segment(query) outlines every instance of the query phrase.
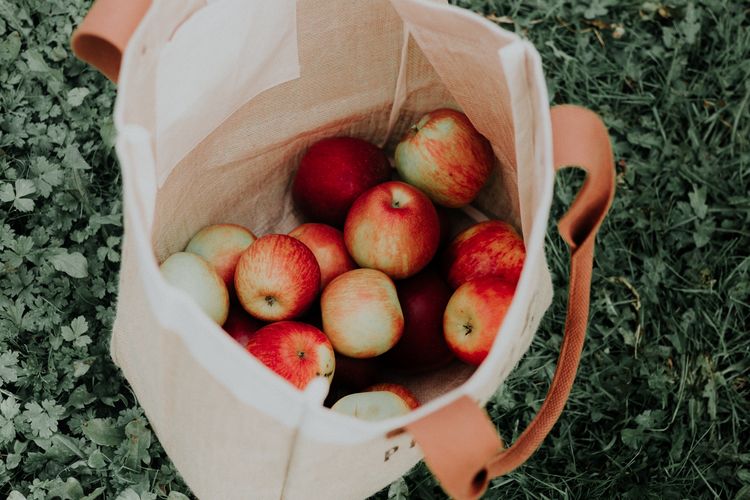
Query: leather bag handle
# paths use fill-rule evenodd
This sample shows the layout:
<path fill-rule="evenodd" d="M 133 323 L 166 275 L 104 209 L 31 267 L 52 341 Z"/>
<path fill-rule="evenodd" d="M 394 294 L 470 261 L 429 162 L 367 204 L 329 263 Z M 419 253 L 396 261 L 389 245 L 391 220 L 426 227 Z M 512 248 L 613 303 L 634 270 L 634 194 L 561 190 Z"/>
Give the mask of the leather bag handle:
<path fill-rule="evenodd" d="M 92 65 L 113 82 L 117 82 L 122 57 L 129 40 L 151 4 L 151 0 L 97 0 L 71 38 L 71 43 L 73 51 L 78 58 Z"/>

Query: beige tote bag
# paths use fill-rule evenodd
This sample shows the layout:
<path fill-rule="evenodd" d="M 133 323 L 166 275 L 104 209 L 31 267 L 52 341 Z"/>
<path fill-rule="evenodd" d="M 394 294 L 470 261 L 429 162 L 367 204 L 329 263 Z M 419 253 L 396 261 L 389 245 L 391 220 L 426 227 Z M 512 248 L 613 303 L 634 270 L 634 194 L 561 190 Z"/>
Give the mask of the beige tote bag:
<path fill-rule="evenodd" d="M 424 458 L 448 494 L 458 499 L 481 496 L 489 480 L 522 464 L 540 444 L 560 415 L 574 378 L 586 328 L 594 236 L 611 203 L 615 180 L 607 132 L 596 114 L 570 105 L 550 109 L 539 56 L 531 44 L 467 10 L 428 0 L 153 0 L 99 0 L 72 39 L 75 52 L 119 83 L 114 119 L 124 186 L 125 226 L 119 300 L 110 353 L 131 385 L 162 444 L 194 494 L 205 499 L 356 499 L 374 494 Z M 515 297 L 487 360 L 476 369 L 458 363 L 435 373 L 404 381 L 425 404 L 408 415 L 379 422 L 358 421 L 322 407 L 328 386 L 316 382 L 299 392 L 247 353 L 194 305 L 188 296 L 164 282 L 157 267 L 169 254 L 183 249 L 191 235 L 208 223 L 242 223 L 259 235 L 292 230 L 301 220 L 290 199 L 290 183 L 299 159 L 311 143 L 328 136 L 352 135 L 392 149 L 406 129 L 425 112 L 444 106 L 461 108 L 493 146 L 497 165 L 489 183 L 466 214 L 468 219 L 503 218 L 518 227 L 525 241 L 527 256 Z M 553 294 L 544 249 L 556 167 L 574 164 L 588 171 L 583 189 L 559 227 L 572 250 L 569 313 L 560 361 L 546 401 L 537 417 L 511 447 L 505 448 L 482 407 L 526 352 Z"/>

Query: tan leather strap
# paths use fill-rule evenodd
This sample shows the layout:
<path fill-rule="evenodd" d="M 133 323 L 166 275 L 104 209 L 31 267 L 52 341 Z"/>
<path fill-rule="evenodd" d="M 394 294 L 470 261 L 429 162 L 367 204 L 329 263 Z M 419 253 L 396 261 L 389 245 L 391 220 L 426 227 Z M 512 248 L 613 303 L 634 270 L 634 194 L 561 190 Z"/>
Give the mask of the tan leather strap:
<path fill-rule="evenodd" d="M 406 427 L 424 453 L 426 462 L 448 494 L 459 500 L 476 498 L 484 492 L 490 479 L 508 473 L 523 464 L 540 445 L 556 423 L 567 401 L 577 370 L 587 327 L 594 244 L 595 236 L 612 202 L 615 183 L 613 157 L 606 127 L 595 113 L 577 106 L 563 105 L 551 109 L 555 168 L 579 166 L 587 171 L 587 177 L 577 197 L 559 224 L 559 232 L 571 249 L 571 258 L 568 308 L 564 335 L 556 370 L 546 398 L 536 416 L 514 443 L 506 449 L 485 411 L 469 398 L 464 397 Z"/>
<path fill-rule="evenodd" d="M 130 38 L 151 4 L 151 0 L 97 0 L 81 24 L 72 35 L 71 43 L 73 50 L 77 57 L 99 69 L 106 77 L 115 82 L 118 78 L 122 56 Z"/>

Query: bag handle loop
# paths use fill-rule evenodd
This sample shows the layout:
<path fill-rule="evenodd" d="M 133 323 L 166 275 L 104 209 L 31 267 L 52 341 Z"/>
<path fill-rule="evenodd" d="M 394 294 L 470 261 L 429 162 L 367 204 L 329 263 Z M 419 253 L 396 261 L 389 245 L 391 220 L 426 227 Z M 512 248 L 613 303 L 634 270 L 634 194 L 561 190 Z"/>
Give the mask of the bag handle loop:
<path fill-rule="evenodd" d="M 113 82 L 117 82 L 119 74 L 121 59 L 130 38 L 151 4 L 151 0 L 97 0 L 72 36 L 71 43 L 73 51 L 78 58 L 92 65 Z"/>
<path fill-rule="evenodd" d="M 583 346 L 588 319 L 590 290 L 595 236 L 612 202 L 615 185 L 614 163 L 608 133 L 600 117 L 587 109 L 570 105 L 554 106 L 551 111 L 555 170 L 571 166 L 581 166 L 587 173 L 586 180 L 573 203 L 558 225 L 560 234 L 569 246 L 571 254 L 568 304 L 564 335 L 556 369 L 546 398 L 537 414 L 525 430 L 510 447 L 504 449 L 502 441 L 486 412 L 467 395 L 405 427 L 411 434 L 424 453 L 425 461 L 448 494 L 459 500 L 477 498 L 485 491 L 490 479 L 506 474 L 520 466 L 536 451 L 560 417 L 573 385 Z"/>

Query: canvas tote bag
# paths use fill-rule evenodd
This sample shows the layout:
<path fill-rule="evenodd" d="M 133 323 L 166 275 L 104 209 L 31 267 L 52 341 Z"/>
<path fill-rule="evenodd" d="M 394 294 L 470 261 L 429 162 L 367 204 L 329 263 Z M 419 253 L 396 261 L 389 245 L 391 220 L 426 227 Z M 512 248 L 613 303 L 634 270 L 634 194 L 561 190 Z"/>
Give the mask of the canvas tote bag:
<path fill-rule="evenodd" d="M 482 494 L 490 480 L 521 465 L 543 441 L 561 413 L 574 378 L 586 328 L 595 235 L 611 203 L 614 187 L 613 160 L 606 128 L 594 113 L 572 105 L 550 108 L 539 56 L 531 44 L 470 12 L 439 2 L 408 0 L 98 0 L 72 39 L 75 52 L 119 83 L 114 117 L 124 189 L 125 229 L 117 313 L 110 354 L 131 385 L 162 444 L 194 494 L 205 499 L 356 499 L 375 493 L 424 458 L 449 496 L 472 499 Z M 290 200 L 290 184 L 298 161 L 309 145 L 325 136 L 354 135 L 392 149 L 406 129 L 427 111 L 446 106 L 461 108 L 492 145 L 497 163 L 490 181 L 472 207 L 465 209 L 467 219 L 502 218 L 517 226 L 525 241 L 527 257 L 513 301 L 487 360 L 476 369 L 458 363 L 435 373 L 404 381 L 425 404 L 409 415 L 380 422 L 360 421 L 322 407 L 327 384 L 314 382 L 299 392 L 248 354 L 195 306 L 186 295 L 164 282 L 157 267 L 169 254 L 182 250 L 191 236 L 206 224 L 225 222 L 244 224 L 259 235 L 290 230 L 302 220 Z M 571 165 L 583 167 L 588 173 L 580 193 L 558 226 L 571 251 L 568 314 L 560 356 L 549 392 L 537 416 L 508 448 L 482 408 L 526 351 L 553 294 L 544 248 L 555 169 Z"/>

